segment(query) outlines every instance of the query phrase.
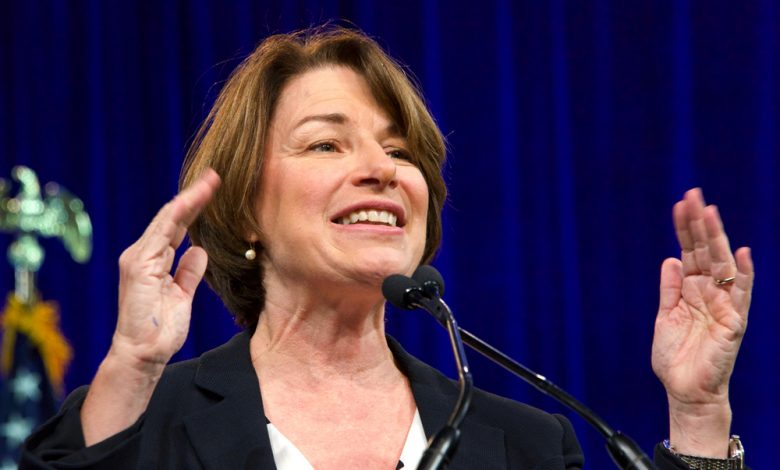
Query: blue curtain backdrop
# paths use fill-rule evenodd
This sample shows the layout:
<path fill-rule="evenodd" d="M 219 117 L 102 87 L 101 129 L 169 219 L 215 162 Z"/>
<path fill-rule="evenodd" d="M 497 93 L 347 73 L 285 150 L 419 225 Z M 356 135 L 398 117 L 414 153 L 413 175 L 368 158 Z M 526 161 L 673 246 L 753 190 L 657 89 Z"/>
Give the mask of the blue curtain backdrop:
<path fill-rule="evenodd" d="M 0 175 L 7 177 L 15 164 L 32 166 L 44 182 L 55 180 L 82 198 L 94 224 L 94 256 L 86 266 L 72 263 L 59 241 L 45 240 L 46 260 L 38 280 L 45 298 L 60 302 L 64 330 L 76 352 L 67 380 L 68 390 L 89 381 L 109 345 L 115 320 L 119 253 L 139 236 L 159 207 L 173 195 L 186 146 L 229 72 L 264 37 L 333 19 L 346 19 L 373 35 L 418 77 L 430 106 L 449 141 L 450 154 L 445 176 L 452 194 L 446 208 L 443 249 L 436 262 L 448 280 L 447 298 L 464 326 L 575 394 L 648 450 L 667 435 L 666 397 L 650 368 L 650 347 L 657 302 L 659 267 L 665 257 L 678 255 L 671 219 L 671 206 L 689 187 L 702 186 L 709 201 L 719 205 L 734 247 L 752 245 L 758 273 L 749 329 L 732 382 L 734 431 L 743 436 L 753 468 L 772 468 L 780 418 L 780 356 L 777 293 L 780 280 L 779 115 L 780 9 L 774 1 L 515 1 L 447 2 L 436 0 L 364 1 L 18 1 L 0 4 Z M 446 334 L 421 312 L 390 312 L 387 327 L 411 351 L 450 374 L 454 372 Z M 198 292 L 190 336 L 178 359 L 193 356 L 226 340 L 237 331 L 217 297 L 205 287 Z M 560 413 L 562 407 L 471 353 L 475 381 L 480 387 Z M 611 468 L 598 435 L 573 417 L 591 469 Z M 0 269 L 0 292 L 14 289 L 11 267 Z M 4 253 L 11 238 L 2 236 L 0 248 Z"/>

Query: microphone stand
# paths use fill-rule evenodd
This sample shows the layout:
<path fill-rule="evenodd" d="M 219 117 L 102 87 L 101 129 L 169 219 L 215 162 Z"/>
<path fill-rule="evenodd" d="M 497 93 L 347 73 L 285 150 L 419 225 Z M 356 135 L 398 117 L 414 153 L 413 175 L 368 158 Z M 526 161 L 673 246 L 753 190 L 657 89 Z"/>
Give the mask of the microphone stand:
<path fill-rule="evenodd" d="M 567 392 L 559 387 L 542 375 L 535 372 L 526 367 L 466 330 L 460 328 L 464 343 L 494 362 L 500 365 L 533 386 L 538 390 L 552 397 L 574 411 L 605 437 L 608 452 L 617 466 L 624 470 L 655 470 L 656 468 L 650 459 L 632 439 L 619 431 L 615 431 L 599 416 Z"/>
<path fill-rule="evenodd" d="M 434 456 L 436 466 L 423 466 L 423 460 L 418 468 L 438 468 L 446 463 L 455 451 L 452 441 L 456 444 L 460 434 L 454 424 L 460 425 L 471 398 L 472 381 L 465 358 L 462 343 L 466 344 L 492 361 L 500 365 L 544 393 L 570 408 L 604 436 L 608 452 L 617 466 L 623 470 L 657 470 L 651 460 L 632 439 L 618 431 L 613 430 L 604 420 L 567 392 L 560 388 L 540 374 L 534 372 L 474 335 L 458 326 L 449 308 L 440 296 L 439 291 L 443 289 L 443 280 L 438 272 L 430 266 L 422 266 L 413 275 L 414 279 L 401 275 L 392 275 L 385 279 L 382 288 L 383 293 L 390 302 L 403 309 L 422 308 L 429 312 L 449 331 L 458 363 L 461 392 L 456 409 L 445 427 L 432 439 L 429 449 L 436 447 L 444 449 Z M 427 456 L 429 452 L 425 452 L 424 459 L 432 458 Z M 442 441 L 441 446 L 435 441 Z"/>
<path fill-rule="evenodd" d="M 632 439 L 618 431 L 613 430 L 608 424 L 595 413 L 571 395 L 541 375 L 532 371 L 466 330 L 460 329 L 465 343 L 484 356 L 503 367 L 530 384 L 540 391 L 552 397 L 574 411 L 603 435 L 606 441 L 607 450 L 617 466 L 624 470 L 652 470 L 656 468 L 650 459 Z M 418 267 L 412 278 L 420 285 L 422 290 L 430 297 L 435 297 L 445 308 L 449 309 L 440 297 L 439 291 L 444 289 L 444 281 L 440 273 L 430 265 L 425 265 Z M 439 315 L 434 315 L 438 321 L 444 325 L 443 318 Z"/>
<path fill-rule="evenodd" d="M 425 286 L 427 296 L 417 289 L 409 292 L 412 305 L 426 310 L 447 328 L 449 335 L 458 371 L 458 376 L 460 387 L 459 396 L 454 409 L 445 426 L 432 437 L 417 466 L 417 470 L 445 469 L 456 452 L 460 437 L 460 427 L 468 411 L 473 393 L 473 379 L 469 368 L 461 335 L 462 330 L 458 325 L 451 311 L 444 301 L 439 297 L 438 290 L 435 286 Z"/>

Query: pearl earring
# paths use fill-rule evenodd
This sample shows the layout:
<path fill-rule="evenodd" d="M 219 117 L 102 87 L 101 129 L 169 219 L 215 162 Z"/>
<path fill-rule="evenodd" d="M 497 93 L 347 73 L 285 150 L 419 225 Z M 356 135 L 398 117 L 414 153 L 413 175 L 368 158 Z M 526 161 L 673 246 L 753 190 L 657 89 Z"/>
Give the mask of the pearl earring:
<path fill-rule="evenodd" d="M 256 252 L 253 247 L 254 246 L 250 246 L 250 248 L 246 251 L 244 255 L 247 260 L 249 261 L 253 261 L 256 257 Z"/>

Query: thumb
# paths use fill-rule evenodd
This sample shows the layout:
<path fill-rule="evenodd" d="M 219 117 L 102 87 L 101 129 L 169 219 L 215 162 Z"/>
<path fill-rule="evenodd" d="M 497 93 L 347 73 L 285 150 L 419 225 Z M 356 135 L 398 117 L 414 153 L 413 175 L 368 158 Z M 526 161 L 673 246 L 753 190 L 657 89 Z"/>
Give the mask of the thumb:
<path fill-rule="evenodd" d="M 174 282 L 191 298 L 192 298 L 206 270 L 208 260 L 208 256 L 203 248 L 196 246 L 192 246 L 181 256 L 174 278 Z"/>
<path fill-rule="evenodd" d="M 683 276 L 683 270 L 681 261 L 675 258 L 668 258 L 663 263 L 661 267 L 660 292 L 659 315 L 661 315 L 668 312 L 678 304 L 681 295 Z"/>

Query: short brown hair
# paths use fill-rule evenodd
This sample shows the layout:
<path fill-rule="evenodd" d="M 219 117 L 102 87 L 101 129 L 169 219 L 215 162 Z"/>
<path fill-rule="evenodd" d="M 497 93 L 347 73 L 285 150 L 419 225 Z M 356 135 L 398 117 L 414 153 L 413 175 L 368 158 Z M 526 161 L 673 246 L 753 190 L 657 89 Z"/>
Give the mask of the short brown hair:
<path fill-rule="evenodd" d="M 188 229 L 193 244 L 202 246 L 210 256 L 205 278 L 235 317 L 238 324 L 246 328 L 255 328 L 265 302 L 260 257 L 254 262 L 247 261 L 243 255 L 250 245 L 247 234 L 260 232 L 254 214 L 254 207 L 266 141 L 276 105 L 285 85 L 293 78 L 311 70 L 330 65 L 346 66 L 365 79 L 375 99 L 407 140 L 413 163 L 420 168 L 429 190 L 426 245 L 421 262 L 429 262 L 438 248 L 441 238 L 441 211 L 447 194 L 442 171 L 446 151 L 444 140 L 416 86 L 399 65 L 372 39 L 360 32 L 338 27 L 325 27 L 288 34 L 275 35 L 266 39 L 240 64 L 227 81 L 188 152 L 180 181 L 180 188 L 188 186 L 209 166 L 222 177 L 222 186 L 200 216 Z M 263 247 L 255 245 L 255 249 L 261 256 Z"/>

